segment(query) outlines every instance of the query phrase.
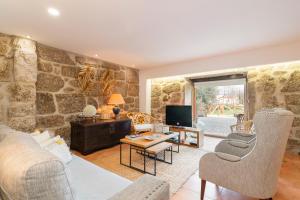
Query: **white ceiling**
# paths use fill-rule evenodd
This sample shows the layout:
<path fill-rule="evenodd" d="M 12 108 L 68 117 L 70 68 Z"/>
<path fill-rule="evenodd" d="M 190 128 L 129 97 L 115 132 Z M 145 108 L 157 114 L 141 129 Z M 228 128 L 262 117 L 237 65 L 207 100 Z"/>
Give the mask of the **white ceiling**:
<path fill-rule="evenodd" d="M 99 58 L 113 62 L 139 68 L 152 67 L 188 60 L 201 58 L 270 45 L 283 43 L 300 39 L 300 0 L 0 0 L 0 32 L 18 35 L 30 35 L 35 40 L 55 47 L 90 56 L 99 54 Z M 47 11 L 48 7 L 55 7 L 62 13 L 57 18 L 48 15 Z"/>

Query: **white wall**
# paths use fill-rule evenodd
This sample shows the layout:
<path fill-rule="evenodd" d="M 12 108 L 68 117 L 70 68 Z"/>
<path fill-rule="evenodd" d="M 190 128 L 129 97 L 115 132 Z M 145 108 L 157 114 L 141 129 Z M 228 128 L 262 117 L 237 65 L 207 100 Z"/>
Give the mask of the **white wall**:
<path fill-rule="evenodd" d="M 155 78 L 172 76 L 189 75 L 197 73 L 227 69 L 261 65 L 293 61 L 300 60 L 300 41 L 296 41 L 290 43 L 251 50 L 234 53 L 190 61 L 172 64 L 153 68 L 143 69 L 140 70 L 140 86 L 139 90 L 140 94 L 140 111 L 145 112 L 149 112 L 150 108 L 151 88 L 151 83 L 150 79 Z"/>

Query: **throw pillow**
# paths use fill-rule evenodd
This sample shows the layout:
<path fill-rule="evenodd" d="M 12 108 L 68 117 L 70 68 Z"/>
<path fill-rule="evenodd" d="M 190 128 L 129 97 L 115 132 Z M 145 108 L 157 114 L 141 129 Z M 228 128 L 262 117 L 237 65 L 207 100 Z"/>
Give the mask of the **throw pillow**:
<path fill-rule="evenodd" d="M 41 133 L 32 133 L 30 134 L 37 143 L 40 144 L 49 139 L 50 137 L 50 135 L 48 131 L 47 130 Z"/>
<path fill-rule="evenodd" d="M 46 146 L 45 145 L 45 149 L 49 151 L 51 153 L 58 157 L 63 163 L 67 164 L 72 160 L 72 156 L 68 146 L 67 145 L 62 138 L 61 138 L 50 144 Z"/>

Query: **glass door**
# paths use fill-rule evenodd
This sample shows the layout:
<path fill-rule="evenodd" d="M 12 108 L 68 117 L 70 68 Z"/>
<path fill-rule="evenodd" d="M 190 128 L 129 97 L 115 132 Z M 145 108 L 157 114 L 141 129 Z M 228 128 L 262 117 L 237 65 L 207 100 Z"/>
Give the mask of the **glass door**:
<path fill-rule="evenodd" d="M 246 81 L 243 77 L 243 79 L 236 79 L 216 81 L 199 82 L 195 82 L 195 101 L 196 122 L 196 126 L 200 128 L 204 131 L 204 134 L 209 135 L 221 137 L 226 137 L 231 131 L 230 126 L 237 123 L 237 119 L 244 115 L 245 105 L 245 87 Z"/>

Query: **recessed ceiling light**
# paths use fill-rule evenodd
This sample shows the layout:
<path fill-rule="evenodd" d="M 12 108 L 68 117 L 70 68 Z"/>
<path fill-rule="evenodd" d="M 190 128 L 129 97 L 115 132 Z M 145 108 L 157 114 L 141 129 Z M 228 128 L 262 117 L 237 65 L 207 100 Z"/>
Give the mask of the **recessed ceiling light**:
<path fill-rule="evenodd" d="M 98 54 L 95 54 L 95 57 L 98 57 Z"/>
<path fill-rule="evenodd" d="M 48 8 L 48 13 L 53 16 L 59 16 L 60 14 L 60 13 L 57 9 L 53 8 Z"/>
<path fill-rule="evenodd" d="M 30 35 L 26 35 L 26 38 L 31 39 L 31 36 Z"/>

